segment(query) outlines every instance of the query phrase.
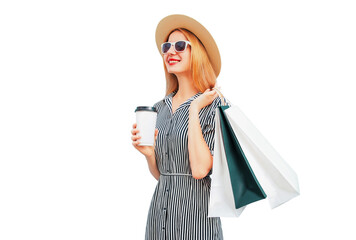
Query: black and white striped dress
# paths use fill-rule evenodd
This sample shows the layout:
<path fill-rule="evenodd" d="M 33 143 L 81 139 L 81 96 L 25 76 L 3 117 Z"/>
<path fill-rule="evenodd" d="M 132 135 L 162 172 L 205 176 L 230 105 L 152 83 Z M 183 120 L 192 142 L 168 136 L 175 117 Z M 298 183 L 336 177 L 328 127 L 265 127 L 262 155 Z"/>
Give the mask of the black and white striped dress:
<path fill-rule="evenodd" d="M 153 105 L 157 110 L 157 120 L 156 127 L 159 131 L 156 141 L 155 154 L 157 165 L 161 174 L 153 195 L 148 214 L 145 239 L 150 240 L 223 240 L 223 236 L 220 218 L 207 218 L 209 200 L 211 179 L 209 175 L 202 179 L 194 179 L 191 174 L 188 151 L 188 124 L 190 103 L 200 95 L 200 92 L 193 96 L 178 107 L 174 114 L 172 114 L 172 98 L 178 91 L 174 91 L 162 100 Z M 218 97 L 209 105 L 203 108 L 199 113 L 199 117 L 203 136 L 213 156 L 215 128 L 215 110 L 221 103 L 221 99 Z"/>

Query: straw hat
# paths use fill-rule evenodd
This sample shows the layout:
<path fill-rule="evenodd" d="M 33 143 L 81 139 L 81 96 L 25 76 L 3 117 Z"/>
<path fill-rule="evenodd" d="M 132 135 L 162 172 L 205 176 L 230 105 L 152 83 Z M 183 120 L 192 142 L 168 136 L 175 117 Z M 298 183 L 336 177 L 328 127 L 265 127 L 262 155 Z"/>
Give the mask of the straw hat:
<path fill-rule="evenodd" d="M 221 67 L 221 60 L 219 51 L 217 45 L 214 40 L 212 36 L 204 26 L 194 19 L 185 15 L 176 14 L 170 15 L 162 19 L 157 26 L 155 35 L 157 48 L 161 53 L 161 44 L 167 40 L 168 36 L 174 29 L 179 28 L 185 28 L 193 33 L 197 36 L 204 46 L 207 52 L 210 61 L 214 70 L 216 77 L 219 75 Z"/>

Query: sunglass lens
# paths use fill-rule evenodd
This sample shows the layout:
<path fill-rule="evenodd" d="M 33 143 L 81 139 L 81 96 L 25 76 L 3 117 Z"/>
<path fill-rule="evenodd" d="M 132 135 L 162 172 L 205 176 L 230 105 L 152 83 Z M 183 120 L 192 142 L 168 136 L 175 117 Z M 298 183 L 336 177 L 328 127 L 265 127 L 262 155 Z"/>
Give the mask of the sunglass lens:
<path fill-rule="evenodd" d="M 167 42 L 168 43 L 164 43 L 162 46 L 162 51 L 163 53 L 167 53 L 169 50 L 171 46 L 171 43 Z"/>
<path fill-rule="evenodd" d="M 175 47 L 176 51 L 184 51 L 186 46 L 186 42 L 182 41 L 178 41 L 177 43 L 176 41 Z"/>

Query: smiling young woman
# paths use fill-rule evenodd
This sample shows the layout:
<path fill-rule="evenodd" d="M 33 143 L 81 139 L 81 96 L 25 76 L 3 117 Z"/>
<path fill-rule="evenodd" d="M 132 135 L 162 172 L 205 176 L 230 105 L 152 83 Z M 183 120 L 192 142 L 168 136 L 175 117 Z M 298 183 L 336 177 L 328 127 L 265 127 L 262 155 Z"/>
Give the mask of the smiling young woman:
<path fill-rule="evenodd" d="M 205 49 L 201 42 L 193 33 L 186 29 L 178 28 L 173 31 L 178 31 L 182 33 L 186 39 L 190 42 L 191 47 L 191 51 L 190 68 L 192 71 L 192 76 L 193 82 L 195 86 L 199 91 L 203 92 L 207 89 L 211 89 L 215 86 L 216 82 L 216 75 L 212 66 L 209 60 L 209 58 Z M 164 69 L 166 77 L 166 96 L 178 88 L 178 83 L 177 76 L 173 73 L 168 72 L 166 65 L 164 63 Z M 168 41 L 168 39 L 165 40 Z"/>
<path fill-rule="evenodd" d="M 222 101 L 215 90 L 211 90 L 215 85 L 216 79 L 219 74 L 221 65 L 219 52 L 214 40 L 210 34 L 202 25 L 192 18 L 182 15 L 170 15 L 159 22 L 156 31 L 156 44 L 162 55 L 166 77 L 166 97 L 153 105 L 157 111 L 155 146 L 139 146 L 140 138 L 137 134 L 136 124 L 133 125 L 132 136 L 133 146 L 145 156 L 150 172 L 158 181 L 152 199 L 147 218 L 145 240 L 168 240 L 173 239 L 196 240 L 216 240 L 223 239 L 223 235 L 220 218 L 216 217 L 207 218 L 211 181 L 210 177 L 213 161 L 216 108 L 221 105 Z"/>

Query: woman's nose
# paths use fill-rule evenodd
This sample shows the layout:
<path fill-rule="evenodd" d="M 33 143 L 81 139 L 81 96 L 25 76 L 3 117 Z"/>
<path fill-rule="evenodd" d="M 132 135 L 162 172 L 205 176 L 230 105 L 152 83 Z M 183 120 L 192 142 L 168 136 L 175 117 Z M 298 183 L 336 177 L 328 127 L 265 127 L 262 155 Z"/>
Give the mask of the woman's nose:
<path fill-rule="evenodd" d="M 167 52 L 167 54 L 176 54 L 176 53 L 175 49 L 173 45 L 171 45 L 171 46 Z"/>

